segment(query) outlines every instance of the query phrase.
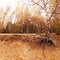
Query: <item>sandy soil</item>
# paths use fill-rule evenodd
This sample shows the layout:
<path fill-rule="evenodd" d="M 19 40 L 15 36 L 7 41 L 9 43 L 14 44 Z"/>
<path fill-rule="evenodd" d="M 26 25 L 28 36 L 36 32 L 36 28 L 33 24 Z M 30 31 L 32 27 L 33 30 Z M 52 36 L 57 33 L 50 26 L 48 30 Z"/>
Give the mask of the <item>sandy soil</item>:
<path fill-rule="evenodd" d="M 57 35 L 53 34 L 52 33 L 51 38 L 55 44 L 55 46 L 52 46 L 51 44 L 51 46 L 47 44 L 45 45 L 41 45 L 39 42 L 39 35 L 32 35 L 34 34 L 30 35 L 24 35 L 26 34 L 22 35 L 12 35 L 14 34 L 10 35 L 5 35 L 7 34 L 3 35 L 5 34 L 0 34 L 0 60 L 60 60 L 60 35 Z"/>

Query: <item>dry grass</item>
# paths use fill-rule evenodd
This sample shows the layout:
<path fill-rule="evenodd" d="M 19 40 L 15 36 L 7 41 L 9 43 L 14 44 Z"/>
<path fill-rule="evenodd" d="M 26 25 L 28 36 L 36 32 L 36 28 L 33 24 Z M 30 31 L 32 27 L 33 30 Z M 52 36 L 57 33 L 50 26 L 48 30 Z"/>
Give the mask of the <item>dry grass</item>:
<path fill-rule="evenodd" d="M 25 35 L 26 34 L 22 35 L 24 34 L 20 35 L 12 35 L 14 34 L 8 35 L 9 34 L 6 35 L 0 34 L 0 60 L 60 60 L 60 43 L 59 39 L 60 41 L 60 36 L 58 36 L 54 34 L 51 35 L 51 37 L 54 42 L 56 46 L 56 47 L 51 46 L 47 45 L 46 44 L 44 49 L 43 47 L 45 46 L 43 44 L 42 46 L 39 42 L 39 35 L 32 35 L 34 34 L 27 35 L 29 34 Z"/>

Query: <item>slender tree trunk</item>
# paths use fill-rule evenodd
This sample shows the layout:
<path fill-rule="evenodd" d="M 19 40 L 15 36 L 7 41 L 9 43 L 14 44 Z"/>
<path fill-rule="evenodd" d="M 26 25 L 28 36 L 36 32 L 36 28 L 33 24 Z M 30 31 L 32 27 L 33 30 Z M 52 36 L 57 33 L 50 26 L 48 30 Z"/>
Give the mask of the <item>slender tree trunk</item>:
<path fill-rule="evenodd" d="M 47 25 L 46 34 L 47 42 L 49 40 L 50 36 L 50 20 L 47 20 Z"/>

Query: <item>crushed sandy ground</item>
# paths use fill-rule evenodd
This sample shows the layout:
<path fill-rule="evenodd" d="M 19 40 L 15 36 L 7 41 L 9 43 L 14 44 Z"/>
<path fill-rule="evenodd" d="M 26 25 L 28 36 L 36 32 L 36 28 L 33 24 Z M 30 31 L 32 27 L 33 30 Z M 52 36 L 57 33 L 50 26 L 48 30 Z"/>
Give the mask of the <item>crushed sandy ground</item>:
<path fill-rule="evenodd" d="M 60 60 L 60 35 L 57 35 L 53 34 L 52 33 L 51 38 L 54 42 L 56 46 L 52 46 L 51 44 L 51 46 L 47 45 L 45 45 L 45 49 L 43 44 L 42 46 L 39 42 L 39 35 L 32 35 L 34 34 L 30 35 L 12 35 L 14 34 L 10 35 L 6 35 L 0 34 L 0 60 Z"/>

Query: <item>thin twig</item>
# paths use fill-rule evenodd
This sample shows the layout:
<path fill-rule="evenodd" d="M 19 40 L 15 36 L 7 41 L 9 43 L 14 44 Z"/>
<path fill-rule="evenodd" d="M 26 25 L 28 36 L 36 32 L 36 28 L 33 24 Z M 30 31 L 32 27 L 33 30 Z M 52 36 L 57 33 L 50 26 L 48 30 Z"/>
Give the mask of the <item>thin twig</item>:
<path fill-rule="evenodd" d="M 31 1 L 43 9 L 46 9 L 44 7 L 37 3 L 33 0 Z"/>

